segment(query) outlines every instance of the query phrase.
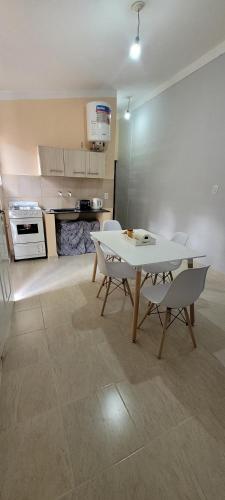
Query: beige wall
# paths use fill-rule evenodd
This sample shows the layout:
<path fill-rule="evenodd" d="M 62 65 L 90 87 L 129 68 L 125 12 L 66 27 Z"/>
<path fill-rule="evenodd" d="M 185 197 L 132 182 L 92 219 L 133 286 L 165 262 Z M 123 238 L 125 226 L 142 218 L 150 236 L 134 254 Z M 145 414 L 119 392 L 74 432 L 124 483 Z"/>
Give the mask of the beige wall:
<path fill-rule="evenodd" d="M 104 193 L 108 193 L 108 200 L 104 200 L 104 208 L 112 208 L 113 204 L 113 180 L 105 179 L 92 179 L 76 178 L 54 177 L 30 176 L 4 175 L 2 176 L 4 200 L 4 207 L 7 208 L 9 200 L 29 200 L 38 201 L 40 206 L 44 208 L 65 208 L 74 207 L 77 199 L 87 199 L 95 197 L 104 198 Z M 68 191 L 70 191 L 72 196 L 68 198 Z M 62 197 L 58 195 L 58 191 L 62 192 Z"/>
<path fill-rule="evenodd" d="M 26 100 L 12 101 L 0 101 L 0 151 L 1 173 L 4 174 L 36 176 L 40 174 L 37 159 L 37 144 L 42 145 L 75 148 L 80 148 L 82 141 L 87 148 L 88 146 L 86 134 L 86 102 L 102 99 L 96 98 L 75 98 L 73 99 Z M 112 107 L 112 139 L 108 147 L 106 155 L 106 176 L 112 179 L 115 156 L 116 116 L 116 98 L 103 98 Z"/>

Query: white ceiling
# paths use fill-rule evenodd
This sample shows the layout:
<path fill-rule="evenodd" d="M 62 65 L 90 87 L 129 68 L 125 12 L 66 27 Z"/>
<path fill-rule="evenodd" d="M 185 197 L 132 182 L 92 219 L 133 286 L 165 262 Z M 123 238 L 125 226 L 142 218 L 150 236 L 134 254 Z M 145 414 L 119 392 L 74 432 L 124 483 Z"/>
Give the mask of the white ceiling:
<path fill-rule="evenodd" d="M 60 94 L 77 95 L 80 91 L 112 95 L 112 90 L 117 90 L 121 107 L 125 106 L 125 97 L 130 94 L 137 98 L 151 91 L 220 43 L 225 40 L 225 0 L 146 0 L 146 6 L 141 15 L 141 39 L 143 46 L 142 59 L 138 62 L 131 61 L 128 56 L 129 47 L 136 33 L 136 16 L 130 9 L 131 0 L 0 0 L 0 91 L 18 92 L 22 95 L 43 95 Z"/>

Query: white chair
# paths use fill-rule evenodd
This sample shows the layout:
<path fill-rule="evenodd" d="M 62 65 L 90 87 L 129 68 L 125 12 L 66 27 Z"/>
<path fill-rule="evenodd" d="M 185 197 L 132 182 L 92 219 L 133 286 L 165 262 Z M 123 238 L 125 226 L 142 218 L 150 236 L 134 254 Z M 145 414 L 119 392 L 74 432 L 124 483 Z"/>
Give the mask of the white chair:
<path fill-rule="evenodd" d="M 107 231 L 122 230 L 122 228 L 120 224 L 117 220 L 107 220 L 103 222 L 103 226 L 102 229 L 103 231 Z M 106 245 L 102 244 L 100 245 L 107 259 L 110 260 L 119 259 L 117 255 L 109 248 Z"/>
<path fill-rule="evenodd" d="M 189 332 L 194 346 L 196 349 L 196 343 L 190 320 L 189 314 L 187 308 L 198 299 L 204 288 L 206 276 L 209 266 L 204 267 L 184 270 L 171 283 L 159 284 L 146 287 L 141 290 L 141 294 L 147 299 L 149 303 L 146 313 L 137 327 L 140 328 L 147 316 L 151 314 L 154 311 L 158 313 L 161 321 L 159 306 L 162 305 L 166 307 L 166 311 L 161 342 L 158 355 L 159 360 L 161 358 L 166 332 L 166 331 L 176 318 L 180 319 L 179 316 L 181 316 L 181 321 L 188 325 Z M 171 311 L 175 309 L 179 311 L 175 316 Z M 171 321 L 171 315 L 173 318 Z"/>
<path fill-rule="evenodd" d="M 135 279 L 135 271 L 125 262 L 114 262 L 106 260 L 105 256 L 98 242 L 94 241 L 97 257 L 99 270 L 104 276 L 96 297 L 99 297 L 102 289 L 105 285 L 106 289 L 103 305 L 101 312 L 101 316 L 103 316 L 107 300 L 109 293 L 111 293 L 118 288 L 122 289 L 125 295 L 129 295 L 132 304 L 133 306 L 133 299 L 128 281 L 128 279 Z M 115 285 L 113 289 L 110 291 L 111 284 Z"/>
<path fill-rule="evenodd" d="M 105 231 L 122 230 L 120 223 L 116 220 L 107 220 L 103 222 L 103 225 L 102 230 Z M 105 245 L 101 243 L 101 247 L 104 253 L 107 260 L 112 260 L 112 262 L 115 258 L 117 260 L 121 260 L 112 250 Z M 92 282 L 95 282 L 97 267 L 97 255 L 94 261 L 92 276 Z"/>
<path fill-rule="evenodd" d="M 143 271 L 146 273 L 141 285 L 142 287 L 146 280 L 151 277 L 152 279 L 152 283 L 155 285 L 159 276 L 164 284 L 168 277 L 172 282 L 173 278 L 172 272 L 179 268 L 182 262 L 181 260 L 174 260 L 176 261 L 164 262 L 157 264 L 143 266 Z M 189 238 L 187 234 L 182 232 L 178 232 L 174 234 L 171 240 L 172 241 L 181 245 L 186 246 Z"/>

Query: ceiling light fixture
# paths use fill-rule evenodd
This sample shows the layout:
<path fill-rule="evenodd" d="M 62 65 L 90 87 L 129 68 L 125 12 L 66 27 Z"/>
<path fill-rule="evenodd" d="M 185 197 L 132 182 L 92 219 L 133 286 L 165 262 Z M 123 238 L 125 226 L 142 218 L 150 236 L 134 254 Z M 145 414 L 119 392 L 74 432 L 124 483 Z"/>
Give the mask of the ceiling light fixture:
<path fill-rule="evenodd" d="M 131 96 L 130 96 L 126 99 L 128 99 L 128 103 L 127 108 L 124 114 L 125 121 L 126 120 L 130 120 L 131 116 L 130 108 Z"/>
<path fill-rule="evenodd" d="M 138 60 L 141 54 L 140 34 L 140 12 L 143 8 L 145 6 L 145 2 L 143 1 L 136 1 L 131 5 L 131 9 L 135 12 L 136 12 L 138 16 L 137 33 L 134 43 L 131 45 L 129 54 L 131 59 L 136 60 Z"/>

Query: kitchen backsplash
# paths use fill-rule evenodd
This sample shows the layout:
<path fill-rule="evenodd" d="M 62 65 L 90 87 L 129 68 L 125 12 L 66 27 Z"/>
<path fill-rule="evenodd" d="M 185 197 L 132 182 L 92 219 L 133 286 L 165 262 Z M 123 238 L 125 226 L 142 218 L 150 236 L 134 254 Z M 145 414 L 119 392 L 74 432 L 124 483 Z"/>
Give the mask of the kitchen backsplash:
<path fill-rule="evenodd" d="M 4 208 L 7 209 L 9 200 L 25 200 L 38 201 L 42 208 L 67 208 L 74 207 L 76 199 L 90 199 L 94 197 L 99 197 L 103 199 L 104 208 L 113 208 L 113 180 L 86 179 L 78 178 L 52 177 L 13 175 L 2 175 L 3 193 L 3 198 Z M 108 199 L 104 201 L 104 193 L 108 193 Z M 62 197 L 57 193 L 62 192 Z M 67 194 L 71 191 L 71 197 Z"/>

